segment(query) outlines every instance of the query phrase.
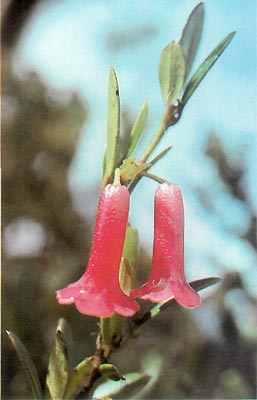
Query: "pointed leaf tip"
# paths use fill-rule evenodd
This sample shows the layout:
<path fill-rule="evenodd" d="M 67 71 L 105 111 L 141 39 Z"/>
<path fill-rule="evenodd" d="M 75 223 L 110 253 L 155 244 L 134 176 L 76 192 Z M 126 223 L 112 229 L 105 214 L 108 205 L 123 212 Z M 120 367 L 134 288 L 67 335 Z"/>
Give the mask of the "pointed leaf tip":
<path fill-rule="evenodd" d="M 190 71 L 192 66 L 201 40 L 203 28 L 204 16 L 204 4 L 201 2 L 195 7 L 191 13 L 183 30 L 181 38 L 179 42 L 183 48 L 186 64 L 186 78 Z"/>
<path fill-rule="evenodd" d="M 7 334 L 11 342 L 13 347 L 17 354 L 22 367 L 30 384 L 35 399 L 42 399 L 42 396 L 41 387 L 37 371 L 28 351 L 24 345 L 18 337 L 12 332 L 8 330 L 6 330 L 6 334 Z"/>
<path fill-rule="evenodd" d="M 185 89 L 182 99 L 182 105 L 184 106 L 192 95 L 200 83 L 211 68 L 218 59 L 229 44 L 233 38 L 236 32 L 234 31 L 227 35 L 215 48 L 198 68 L 188 83 Z"/>
<path fill-rule="evenodd" d="M 52 399 L 62 399 L 63 397 L 68 377 L 68 355 L 66 341 L 64 335 L 64 333 L 66 322 L 64 319 L 60 319 L 57 326 L 56 331 L 54 343 L 51 351 L 50 356 L 48 368 L 48 372 L 46 380 L 46 384 Z"/>

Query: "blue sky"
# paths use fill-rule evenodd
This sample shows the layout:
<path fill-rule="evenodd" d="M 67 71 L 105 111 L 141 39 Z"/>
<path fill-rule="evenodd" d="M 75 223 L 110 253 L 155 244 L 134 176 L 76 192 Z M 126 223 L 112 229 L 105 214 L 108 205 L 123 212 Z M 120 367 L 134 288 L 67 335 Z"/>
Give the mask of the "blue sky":
<path fill-rule="evenodd" d="M 190 100 L 179 123 L 168 131 L 157 152 L 170 145 L 174 146 L 169 156 L 155 167 L 153 172 L 181 186 L 185 200 L 186 230 L 186 254 L 188 277 L 197 278 L 211 274 L 220 275 L 229 270 L 241 270 L 249 289 L 254 292 L 253 274 L 256 269 L 256 254 L 251 246 L 238 237 L 246 232 L 249 225 L 249 211 L 245 204 L 233 198 L 219 178 L 213 162 L 202 154 L 210 130 L 215 130 L 228 152 L 231 164 L 236 163 L 246 154 L 246 174 L 242 184 L 246 189 L 248 202 L 257 213 L 256 156 L 256 90 L 257 86 L 256 71 L 256 0 L 205 0 L 205 22 L 202 40 L 193 69 L 199 64 L 228 33 L 237 30 L 236 36 Z M 109 67 L 113 66 L 116 70 L 120 87 L 121 107 L 129 110 L 130 117 L 134 119 L 145 99 L 149 102 L 150 109 L 146 135 L 135 155 L 139 155 L 158 125 L 163 106 L 158 83 L 158 63 L 161 50 L 170 40 L 179 40 L 184 25 L 191 11 L 198 2 L 194 0 L 142 0 L 114 1 L 65 0 L 61 1 L 44 1 L 35 11 L 20 41 L 14 60 L 14 70 L 22 76 L 34 68 L 50 88 L 52 95 L 58 93 L 63 102 L 67 98 L 64 90 L 78 90 L 90 109 L 89 119 L 82 130 L 76 155 L 70 173 L 70 184 L 76 206 L 82 214 L 88 215 L 89 211 L 83 195 L 84 188 L 92 185 L 101 177 L 101 162 L 105 145 L 107 90 Z M 151 248 L 153 196 L 156 184 L 145 180 L 132 197 L 131 220 L 139 231 L 141 242 Z M 142 30 L 148 32 L 144 40 L 133 41 L 116 52 L 107 46 L 107 37 L 114 33 L 130 38 L 132 34 Z M 199 203 L 195 190 L 198 186 L 204 188 L 208 194 L 212 212 L 207 212 Z"/>

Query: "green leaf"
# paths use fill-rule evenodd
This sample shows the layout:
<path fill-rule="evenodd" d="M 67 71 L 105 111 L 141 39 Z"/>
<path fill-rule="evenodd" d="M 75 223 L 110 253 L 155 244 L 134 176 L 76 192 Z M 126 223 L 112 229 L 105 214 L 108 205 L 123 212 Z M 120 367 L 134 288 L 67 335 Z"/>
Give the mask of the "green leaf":
<path fill-rule="evenodd" d="M 205 278 L 197 280 L 190 282 L 190 286 L 197 291 L 199 291 L 209 287 L 220 282 L 221 280 L 221 278 L 217 277 L 208 277 L 210 278 Z"/>
<path fill-rule="evenodd" d="M 65 326 L 65 322 L 62 318 L 58 324 L 55 337 L 54 343 L 50 354 L 50 358 L 48 368 L 48 372 L 46 380 L 46 384 L 50 394 L 51 399 L 55 400 L 64 398 L 64 394 L 67 381 L 68 377 L 68 355 L 66 342 L 64 336 Z"/>
<path fill-rule="evenodd" d="M 159 67 L 159 78 L 163 100 L 172 106 L 174 102 L 178 99 L 184 84 L 186 64 L 181 45 L 174 42 L 170 42 L 162 51 L 160 58 Z"/>
<path fill-rule="evenodd" d="M 83 389 L 83 385 L 90 371 L 94 361 L 94 357 L 88 357 L 78 364 L 69 374 L 64 396 L 65 399 L 72 399 L 75 395 L 79 394 L 82 389 Z"/>
<path fill-rule="evenodd" d="M 104 378 L 115 381 L 125 380 L 125 379 L 120 372 L 116 366 L 112 364 L 108 363 L 104 363 L 99 366 L 98 370 Z"/>
<path fill-rule="evenodd" d="M 7 334 L 16 352 L 21 363 L 23 369 L 26 375 L 29 382 L 35 399 L 42 399 L 42 393 L 40 384 L 37 371 L 33 362 L 26 348 L 22 342 L 20 340 L 14 333 L 10 331 L 6 331 Z"/>
<path fill-rule="evenodd" d="M 190 15 L 184 28 L 182 34 L 181 38 L 179 42 L 183 48 L 186 64 L 186 78 L 190 71 L 195 58 L 196 53 L 198 49 L 202 34 L 204 18 L 204 3 L 199 3 L 194 9 Z"/>
<path fill-rule="evenodd" d="M 125 375 L 125 380 L 117 382 L 106 382 L 98 386 L 98 387 L 93 394 L 93 398 L 104 398 L 109 397 L 113 399 L 123 399 L 130 398 L 133 396 L 145 387 L 151 378 L 150 376 L 144 373 L 130 373 Z"/>
<path fill-rule="evenodd" d="M 223 39 L 219 44 L 210 54 L 205 60 L 198 68 L 188 83 L 185 89 L 185 91 L 182 98 L 182 105 L 184 106 L 192 95 L 202 80 L 213 65 L 218 59 L 222 53 L 229 44 L 233 38 L 236 32 L 232 32 Z"/>
<path fill-rule="evenodd" d="M 119 139 L 120 127 L 120 107 L 119 88 L 116 74 L 114 69 L 111 66 L 109 75 L 108 96 L 108 105 L 107 128 L 107 146 L 105 156 L 105 170 L 103 182 L 103 187 L 112 179 L 117 162 L 118 154 Z"/>
<path fill-rule="evenodd" d="M 138 173 L 149 168 L 152 164 L 147 164 L 139 163 L 135 162 L 136 158 L 129 158 L 125 160 L 124 160 L 122 165 L 120 168 L 120 178 L 122 183 L 126 183 L 130 181 L 135 178 Z"/>
<path fill-rule="evenodd" d="M 130 146 L 126 154 L 125 158 L 128 158 L 133 152 L 141 136 L 146 123 L 147 118 L 149 109 L 148 103 L 146 102 L 145 102 L 142 107 L 136 120 L 131 131 L 130 138 Z"/>

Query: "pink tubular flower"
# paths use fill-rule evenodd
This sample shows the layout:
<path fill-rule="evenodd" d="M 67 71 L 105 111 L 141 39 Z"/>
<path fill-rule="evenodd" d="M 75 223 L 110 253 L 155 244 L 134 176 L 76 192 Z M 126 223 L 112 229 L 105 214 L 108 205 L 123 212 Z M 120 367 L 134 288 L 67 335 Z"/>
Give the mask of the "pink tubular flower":
<path fill-rule="evenodd" d="M 80 313 L 99 317 L 110 317 L 115 312 L 124 316 L 131 316 L 139 309 L 139 305 L 122 291 L 119 284 L 119 271 L 128 220 L 129 204 L 129 193 L 127 187 L 119 185 L 108 184 L 103 191 L 99 203 L 95 229 L 93 239 L 88 265 L 84 274 L 79 280 L 56 292 L 57 297 L 59 304 L 69 304 L 74 303 Z"/>
<path fill-rule="evenodd" d="M 184 211 L 182 195 L 178 186 L 172 184 L 164 183 L 157 188 L 155 196 L 154 213 L 154 238 L 152 267 L 149 278 L 144 285 L 132 291 L 131 294 L 134 298 L 137 297 L 155 302 L 165 301 L 170 298 L 174 297 L 177 302 L 186 307 L 191 307 L 198 306 L 201 301 L 200 297 L 196 291 L 187 283 L 184 272 Z"/>

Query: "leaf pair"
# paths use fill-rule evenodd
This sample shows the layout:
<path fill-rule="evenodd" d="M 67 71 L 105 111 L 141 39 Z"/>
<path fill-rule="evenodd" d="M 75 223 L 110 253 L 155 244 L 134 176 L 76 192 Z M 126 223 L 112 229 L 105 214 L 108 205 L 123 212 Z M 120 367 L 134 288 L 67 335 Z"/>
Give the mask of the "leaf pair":
<path fill-rule="evenodd" d="M 177 122 L 185 105 L 209 70 L 217 60 L 233 38 L 235 31 L 226 36 L 215 48 L 198 68 L 186 85 L 181 99 L 180 96 L 192 67 L 200 42 L 202 34 L 204 18 L 204 6 L 201 2 L 195 8 L 190 15 L 182 33 L 179 43 L 171 42 L 162 51 L 159 64 L 159 78 L 161 89 L 162 97 L 168 108 L 173 108 L 173 113 L 166 118 L 166 127 L 167 127 Z"/>

